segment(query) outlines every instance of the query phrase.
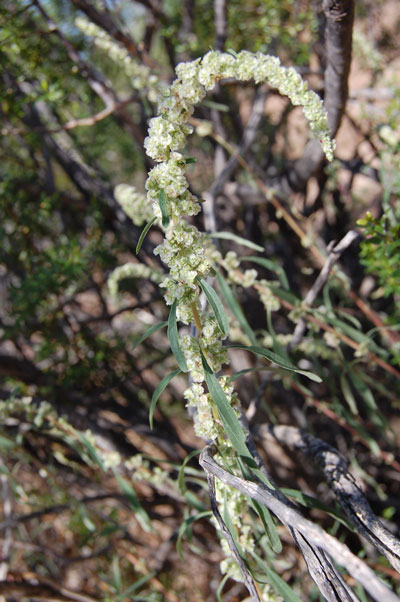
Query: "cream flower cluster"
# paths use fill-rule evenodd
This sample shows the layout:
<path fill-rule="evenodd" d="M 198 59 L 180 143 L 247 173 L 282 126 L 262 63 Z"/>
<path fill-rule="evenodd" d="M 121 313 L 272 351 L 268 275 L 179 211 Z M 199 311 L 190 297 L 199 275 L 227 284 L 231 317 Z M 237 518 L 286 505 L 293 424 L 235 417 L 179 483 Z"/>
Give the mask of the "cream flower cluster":
<path fill-rule="evenodd" d="M 267 311 L 278 311 L 281 307 L 279 299 L 273 293 L 269 287 L 269 282 L 266 280 L 260 280 L 259 283 L 260 287 L 259 288 L 259 295 L 260 299 L 264 306 Z"/>
<path fill-rule="evenodd" d="M 248 288 L 254 285 L 256 281 L 258 275 L 257 270 L 253 269 L 248 269 L 243 272 L 238 272 L 237 268 L 240 266 L 240 262 L 236 253 L 230 250 L 226 255 L 224 259 L 220 259 L 219 262 L 226 269 L 227 273 L 228 279 L 233 282 L 240 285 L 245 288 Z"/>
<path fill-rule="evenodd" d="M 318 96 L 307 88 L 306 84 L 295 70 L 282 68 L 278 58 L 243 51 L 236 55 L 211 51 L 202 58 L 178 65 L 176 69 L 177 77 L 169 89 L 164 91 L 158 107 L 158 116 L 150 121 L 149 134 L 144 143 L 148 155 L 159 164 L 150 171 L 146 185 L 148 203 L 152 205 L 155 215 L 163 220 L 166 240 L 154 250 L 169 267 L 169 273 L 160 286 L 166 289 L 164 297 L 169 306 L 177 299 L 177 319 L 186 324 L 195 323 L 198 329 L 197 338 L 185 333 L 178 338 L 193 384 L 183 393 L 188 405 L 196 407 L 195 430 L 199 437 L 217 442 L 224 465 L 231 460 L 232 470 L 237 471 L 236 455 L 226 436 L 211 394 L 205 392 L 202 384 L 205 378 L 202 360 L 202 352 L 214 373 L 218 372 L 227 361 L 226 350 L 222 345 L 224 337 L 214 316 L 210 316 L 208 307 L 203 311 L 200 306 L 198 277 L 205 279 L 211 273 L 215 260 L 223 264 L 234 280 L 239 261 L 235 253 L 228 253 L 224 261 L 215 250 L 207 251 L 212 245 L 206 236 L 182 220 L 184 216 L 197 214 L 200 209 L 199 202 L 189 191 L 185 175 L 186 161 L 178 151 L 184 147 L 186 138 L 193 130 L 188 122 L 196 106 L 220 79 L 232 78 L 243 81 L 253 79 L 257 83 L 266 82 L 288 97 L 296 105 L 301 105 L 313 132 L 320 140 L 324 151 L 329 159 L 333 158 L 334 143 L 330 137 L 326 113 Z M 230 504 L 228 510 L 244 550 L 253 551 L 255 544 L 250 528 L 242 520 L 248 509 L 247 500 L 219 483 L 219 502 Z M 228 401 L 239 415 L 239 402 L 227 377 L 220 377 L 219 382 Z M 229 558 L 222 568 L 236 578 L 243 579 L 234 560 Z M 244 286 L 253 286 L 257 276 L 256 270 L 248 270 L 239 282 Z M 266 293 L 265 303 L 272 309 L 279 303 L 273 296 Z M 262 593 L 264 600 L 278 600 L 266 585 Z"/>
<path fill-rule="evenodd" d="M 167 161 L 171 152 L 183 147 L 187 135 L 192 129 L 188 127 L 187 122 L 197 104 L 205 97 L 208 90 L 212 89 L 219 80 L 230 78 L 243 81 L 254 79 L 256 84 L 265 82 L 289 98 L 294 105 L 301 105 L 304 113 L 310 123 L 310 127 L 315 136 L 320 139 L 323 149 L 329 159 L 333 159 L 334 143 L 331 139 L 327 118 L 322 101 L 316 93 L 308 89 L 307 84 L 293 68 L 284 68 L 277 57 L 243 51 L 236 55 L 211 51 L 201 59 L 186 63 L 179 64 L 176 69 L 177 79 L 165 93 L 159 104 L 159 116 L 150 121 L 149 137 L 145 140 L 145 147 L 148 155 L 158 161 Z"/>
<path fill-rule="evenodd" d="M 86 35 L 92 37 L 95 45 L 105 51 L 112 60 L 120 67 L 121 67 L 131 82 L 133 88 L 137 90 L 146 90 L 148 98 L 151 102 L 156 103 L 159 96 L 162 85 L 158 77 L 152 72 L 150 68 L 131 57 L 127 49 L 122 46 L 118 43 L 100 27 L 82 16 L 75 19 L 75 26 Z"/>
<path fill-rule="evenodd" d="M 118 267 L 110 274 L 108 281 L 108 286 L 111 297 L 116 298 L 118 294 L 119 284 L 120 281 L 127 278 L 144 278 L 152 281 L 158 284 L 160 284 L 163 279 L 163 275 L 155 269 L 140 263 L 127 263 Z"/>
<path fill-rule="evenodd" d="M 139 193 L 135 187 L 130 185 L 121 183 L 115 187 L 114 192 L 115 198 L 123 210 L 136 226 L 141 226 L 147 222 L 153 217 L 153 213 L 152 209 L 149 205 L 146 196 L 143 194 Z"/>

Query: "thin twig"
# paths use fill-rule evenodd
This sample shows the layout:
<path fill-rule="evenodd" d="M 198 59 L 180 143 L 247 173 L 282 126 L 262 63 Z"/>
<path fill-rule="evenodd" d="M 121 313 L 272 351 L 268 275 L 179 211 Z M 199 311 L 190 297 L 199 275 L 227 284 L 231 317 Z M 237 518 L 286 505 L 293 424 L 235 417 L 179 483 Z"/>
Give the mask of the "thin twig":
<path fill-rule="evenodd" d="M 341 255 L 359 236 L 359 234 L 353 230 L 350 230 L 344 237 L 331 251 L 326 261 L 313 285 L 308 292 L 302 304 L 302 307 L 308 307 L 312 306 L 321 290 L 327 281 L 330 273 L 333 267 L 338 261 Z M 295 347 L 299 344 L 303 337 L 306 329 L 306 321 L 303 316 L 297 324 L 291 341 L 289 345 L 289 349 Z"/>
<path fill-rule="evenodd" d="M 348 94 L 348 77 L 350 69 L 352 50 L 352 33 L 354 17 L 354 0 L 324 0 L 323 7 L 326 19 L 326 65 L 324 81 L 324 102 L 328 117 L 328 121 L 332 137 L 334 137 L 339 127 L 344 110 Z M 286 192 L 303 190 L 310 177 L 315 174 L 323 163 L 324 155 L 319 141 L 313 139 L 307 145 L 303 155 L 287 172 L 286 181 Z"/>
<path fill-rule="evenodd" d="M 2 130 L 2 135 L 17 135 L 31 133 L 32 131 L 51 134 L 57 133 L 68 130 L 74 129 L 78 127 L 91 126 L 103 120 L 114 113 L 125 107 L 136 99 L 132 97 L 131 98 L 125 99 L 118 102 L 113 102 L 97 113 L 91 116 L 79 119 L 72 119 L 65 123 L 57 127 L 53 128 L 40 127 L 27 130 L 20 128 L 15 128 L 8 130 L 6 128 Z"/>
<path fill-rule="evenodd" d="M 214 6 L 215 28 L 216 33 L 215 44 L 215 49 L 222 52 L 224 51 L 227 37 L 227 5 L 226 0 L 214 0 Z"/>
<path fill-rule="evenodd" d="M 5 530 L 5 536 L 1 552 L 0 575 L 0 581 L 4 580 L 6 579 L 9 567 L 9 559 L 12 541 L 12 530 L 9 525 Z M 12 505 L 10 488 L 7 475 L 2 473 L 0 476 L 3 504 L 3 517 L 5 521 L 9 521 L 12 514 Z"/>

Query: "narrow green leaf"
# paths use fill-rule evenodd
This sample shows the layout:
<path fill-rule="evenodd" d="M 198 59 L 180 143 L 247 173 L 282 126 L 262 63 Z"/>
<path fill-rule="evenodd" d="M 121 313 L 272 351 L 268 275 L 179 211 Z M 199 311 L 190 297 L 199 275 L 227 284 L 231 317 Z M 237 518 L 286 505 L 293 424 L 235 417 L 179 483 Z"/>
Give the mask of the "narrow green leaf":
<path fill-rule="evenodd" d="M 217 602 L 223 602 L 221 595 L 226 582 L 229 578 L 229 576 L 230 575 L 226 574 L 221 581 L 216 591 L 216 596 Z"/>
<path fill-rule="evenodd" d="M 159 195 L 159 204 L 161 212 L 162 218 L 162 224 L 164 228 L 167 228 L 169 224 L 170 219 L 169 217 L 167 204 L 166 197 L 164 189 L 161 189 Z"/>
<path fill-rule="evenodd" d="M 255 367 L 257 368 L 250 368 L 241 370 L 236 372 L 231 376 L 229 377 L 228 382 L 233 382 L 242 376 L 248 373 L 260 371 L 264 369 L 265 371 L 265 368 L 259 368 Z"/>
<path fill-rule="evenodd" d="M 230 287 L 226 281 L 220 273 L 217 273 L 217 277 L 223 298 L 224 298 L 229 308 L 238 321 L 243 330 L 246 334 L 252 344 L 252 345 L 256 346 L 257 342 L 254 333 L 247 320 L 237 300 L 232 292 Z"/>
<path fill-rule="evenodd" d="M 301 300 L 295 295 L 292 292 L 280 289 L 280 288 L 273 285 L 269 285 L 270 290 L 279 298 L 280 298 L 292 304 L 296 307 L 299 307 L 301 304 Z"/>
<path fill-rule="evenodd" d="M 16 442 L 8 438 L 1 435 L 0 436 L 0 448 L 9 449 L 10 449 L 14 448 L 17 444 Z"/>
<path fill-rule="evenodd" d="M 178 533 L 177 542 L 176 546 L 180 559 L 183 560 L 182 539 L 185 534 L 187 538 L 190 542 L 191 536 L 191 528 L 193 523 L 198 520 L 208 517 L 212 516 L 212 511 L 207 510 L 194 515 L 187 518 L 181 523 Z"/>
<path fill-rule="evenodd" d="M 202 290 L 206 296 L 209 303 L 213 311 L 218 324 L 221 331 L 224 335 L 228 335 L 229 331 L 229 324 L 227 316 L 223 305 L 216 292 L 205 280 L 201 278 L 197 278 L 197 282 L 198 282 Z"/>
<path fill-rule="evenodd" d="M 229 106 L 211 100 L 205 99 L 207 100 L 203 100 L 201 104 L 206 107 L 215 109 L 222 112 L 228 112 L 229 110 Z"/>
<path fill-rule="evenodd" d="M 367 407 L 371 410 L 376 411 L 377 407 L 373 393 L 364 381 L 360 375 L 359 371 L 349 369 L 348 373 L 354 387 L 357 391 L 362 397 Z"/>
<path fill-rule="evenodd" d="M 276 263 L 268 259 L 254 256 L 247 256 L 239 258 L 242 260 L 252 262 L 260 265 L 277 274 L 282 285 L 285 290 L 290 290 L 289 283 L 285 272 L 283 268 Z"/>
<path fill-rule="evenodd" d="M 134 489 L 115 469 L 114 471 L 114 475 L 119 484 L 122 492 L 126 497 L 130 503 L 132 509 L 138 521 L 143 529 L 148 532 L 154 530 L 151 524 L 151 521 L 148 515 L 141 505 Z"/>
<path fill-rule="evenodd" d="M 121 599 L 126 599 L 126 597 L 132 594 L 139 589 L 146 583 L 156 575 L 155 571 L 145 575 L 139 579 L 120 594 L 119 597 Z M 133 600 L 137 600 L 136 596 Z"/>
<path fill-rule="evenodd" d="M 253 346 L 248 346 L 240 344 L 231 344 L 226 347 L 234 349 L 235 348 L 246 350 L 256 354 L 264 357 L 273 363 L 280 367 L 299 374 L 303 375 L 316 382 L 322 382 L 322 380 L 319 376 L 312 373 L 308 371 L 302 370 L 298 368 L 292 364 L 285 358 L 279 355 L 264 348 Z"/>
<path fill-rule="evenodd" d="M 197 161 L 197 159 L 193 157 L 187 157 L 185 160 L 185 162 L 187 165 L 196 163 Z"/>
<path fill-rule="evenodd" d="M 153 428 L 153 417 L 156 405 L 159 398 L 162 393 L 174 377 L 181 373 L 181 369 L 177 369 L 172 372 L 168 374 L 161 380 L 159 384 L 156 388 L 153 394 L 149 410 L 149 421 L 151 429 Z"/>
<path fill-rule="evenodd" d="M 272 569 L 254 552 L 251 553 L 265 574 L 269 582 L 273 586 L 277 593 L 281 595 L 286 602 L 301 602 L 300 598 L 299 598 L 288 584 Z"/>
<path fill-rule="evenodd" d="M 227 504 L 227 493 L 225 489 L 224 494 L 223 519 L 223 520 L 232 537 L 233 541 L 235 547 L 237 552 L 244 562 L 246 562 L 246 558 L 237 536 L 237 531 L 234 526 L 232 520 L 231 516 L 228 511 Z"/>
<path fill-rule="evenodd" d="M 222 239 L 231 240 L 242 246 L 261 252 L 264 252 L 264 248 L 252 242 L 233 233 L 227 232 L 213 232 L 208 235 L 212 238 L 217 238 Z"/>
<path fill-rule="evenodd" d="M 358 415 L 358 410 L 357 406 L 356 401 L 352 392 L 351 387 L 343 371 L 340 376 L 340 382 L 343 395 L 351 411 L 354 415 Z"/>
<path fill-rule="evenodd" d="M 133 347 L 134 350 L 137 347 L 142 343 L 150 336 L 157 331 L 167 326 L 168 322 L 164 321 L 156 325 L 154 325 L 147 329 L 143 335 L 136 341 Z"/>
<path fill-rule="evenodd" d="M 334 518 L 340 522 L 350 530 L 355 532 L 355 528 L 343 517 L 341 513 L 334 508 L 325 504 L 316 498 L 298 490 L 286 488 L 281 488 L 281 492 L 285 495 L 293 499 L 304 506 L 309 508 L 313 508 L 321 510 Z"/>
<path fill-rule="evenodd" d="M 143 241 L 151 227 L 157 219 L 156 215 L 146 224 L 141 233 L 136 247 L 136 253 L 137 255 L 140 251 Z"/>
<path fill-rule="evenodd" d="M 282 544 L 276 529 L 274 521 L 268 508 L 255 500 L 250 500 L 250 504 L 253 508 L 260 518 L 262 522 L 271 545 L 272 550 L 277 554 L 281 553 L 282 549 Z"/>
<path fill-rule="evenodd" d="M 97 465 L 102 469 L 100 470 L 106 471 L 106 469 L 102 460 L 100 456 L 95 448 L 88 438 L 83 434 L 83 433 L 79 432 L 77 434 L 84 445 L 89 454 L 89 457 L 97 463 Z"/>
<path fill-rule="evenodd" d="M 118 557 L 119 556 L 115 555 L 113 556 L 112 567 L 114 586 L 115 588 L 118 595 L 120 593 L 122 584 L 121 580 L 121 576 Z"/>
<path fill-rule="evenodd" d="M 168 321 L 168 336 L 170 343 L 172 351 L 178 363 L 179 368 L 183 372 L 188 372 L 186 361 L 183 353 L 180 347 L 179 342 L 177 325 L 176 314 L 177 300 L 175 299 L 171 307 L 170 313 Z"/>
<path fill-rule="evenodd" d="M 182 495 L 186 492 L 185 475 L 185 469 L 189 461 L 195 456 L 200 454 L 202 450 L 194 450 L 188 454 L 184 460 L 179 470 L 177 483 L 178 482 L 179 489 Z"/>
<path fill-rule="evenodd" d="M 209 366 L 205 358 L 202 353 L 202 361 L 205 374 L 206 383 L 212 398 L 216 404 L 217 408 L 227 434 L 233 446 L 239 455 L 245 457 L 252 459 L 249 451 L 245 442 L 245 435 L 234 410 L 228 401 L 224 392 L 215 375 Z"/>

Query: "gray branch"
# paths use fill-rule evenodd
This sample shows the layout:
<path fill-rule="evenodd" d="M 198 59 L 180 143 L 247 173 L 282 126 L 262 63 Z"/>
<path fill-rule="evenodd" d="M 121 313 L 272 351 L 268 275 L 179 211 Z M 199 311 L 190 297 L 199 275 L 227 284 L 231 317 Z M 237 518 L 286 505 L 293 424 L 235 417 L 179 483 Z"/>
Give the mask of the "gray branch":
<path fill-rule="evenodd" d="M 361 584 L 374 600 L 381 602 L 400 602 L 399 598 L 379 579 L 368 565 L 355 555 L 343 544 L 327 533 L 319 526 L 304 518 L 300 513 L 277 498 L 275 493 L 263 484 L 248 481 L 231 474 L 216 463 L 211 452 L 212 447 L 208 446 L 201 452 L 200 463 L 207 474 L 211 474 L 218 478 L 225 484 L 238 490 L 267 507 L 283 523 L 295 529 L 303 536 L 308 543 L 324 551 L 338 564 L 345 567 L 349 574 Z"/>
<path fill-rule="evenodd" d="M 341 255 L 360 235 L 354 230 L 350 230 L 336 246 L 331 251 L 325 263 L 312 287 L 311 287 L 302 303 L 302 307 L 307 307 L 312 306 L 321 290 L 325 284 L 333 267 L 338 261 Z M 307 322 L 304 318 L 301 318 L 297 324 L 291 341 L 289 347 L 292 348 L 298 345 L 304 336 Z"/>
<path fill-rule="evenodd" d="M 324 102 L 328 115 L 328 121 L 332 138 L 336 135 L 344 112 L 348 94 L 348 77 L 351 63 L 352 33 L 354 17 L 354 0 L 324 0 L 323 7 L 326 19 L 326 57 L 327 63 L 324 78 Z M 313 139 L 307 144 L 303 157 L 296 161 L 288 173 L 286 184 L 286 192 L 304 190 L 306 183 L 320 168 L 324 160 L 324 156 L 319 140 Z"/>
<path fill-rule="evenodd" d="M 309 433 L 292 426 L 278 426 L 264 425 L 258 429 L 261 436 L 273 436 L 280 444 L 293 450 L 302 452 L 310 457 L 320 469 L 335 495 L 339 503 L 358 532 L 382 553 L 395 569 L 400 572 L 400 542 L 385 526 L 373 512 L 368 502 L 353 476 L 348 469 L 348 461 L 340 452 L 323 441 Z"/>

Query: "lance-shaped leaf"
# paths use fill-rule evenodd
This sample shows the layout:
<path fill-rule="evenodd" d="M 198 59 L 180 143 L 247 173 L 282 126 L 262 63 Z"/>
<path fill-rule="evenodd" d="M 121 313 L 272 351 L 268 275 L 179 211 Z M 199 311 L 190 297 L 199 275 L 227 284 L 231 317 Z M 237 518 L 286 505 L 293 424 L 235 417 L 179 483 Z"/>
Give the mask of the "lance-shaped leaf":
<path fill-rule="evenodd" d="M 167 331 L 172 351 L 178 363 L 179 368 L 183 372 L 188 372 L 186 361 L 183 353 L 180 347 L 179 342 L 177 324 L 176 314 L 177 300 L 175 299 L 171 307 L 170 313 L 168 321 L 168 331 Z"/>
<path fill-rule="evenodd" d="M 125 479 L 114 469 L 114 475 L 123 493 L 130 503 L 131 508 L 135 515 L 142 528 L 143 529 L 148 532 L 154 530 L 152 526 L 151 521 L 148 515 L 140 503 L 135 491 L 128 481 Z"/>
<path fill-rule="evenodd" d="M 158 324 L 154 325 L 147 329 L 143 335 L 135 342 L 133 349 L 134 349 L 150 336 L 157 331 L 167 326 L 168 323 L 169 322 L 165 321 Z"/>
<path fill-rule="evenodd" d="M 174 377 L 181 373 L 181 369 L 177 369 L 172 372 L 168 374 L 161 380 L 159 384 L 156 388 L 153 394 L 149 410 L 149 419 L 150 427 L 153 428 L 153 417 L 156 405 L 159 398 L 162 393 Z"/>
<path fill-rule="evenodd" d="M 242 246 L 261 252 L 264 252 L 264 248 L 250 241 L 235 234 L 228 232 L 212 232 L 208 235 L 212 238 L 231 240 Z"/>
<path fill-rule="evenodd" d="M 212 398 L 216 405 L 225 430 L 233 446 L 239 455 L 252 460 L 250 453 L 245 442 L 245 434 L 241 426 L 237 416 L 234 410 L 230 404 L 217 378 L 208 364 L 202 353 L 202 362 L 205 374 L 206 383 Z"/>
<path fill-rule="evenodd" d="M 249 346 L 238 344 L 227 345 L 230 348 L 236 348 L 246 350 L 253 353 L 264 357 L 273 363 L 284 369 L 303 375 L 316 382 L 322 382 L 322 380 L 319 376 L 312 373 L 308 371 L 302 370 L 298 368 L 292 364 L 285 358 L 275 353 L 261 347 Z"/>
<path fill-rule="evenodd" d="M 227 316 L 223 305 L 217 294 L 213 288 L 203 279 L 198 277 L 197 280 L 202 290 L 206 296 L 209 303 L 214 313 L 216 319 L 218 323 L 220 329 L 224 335 L 228 335 L 229 331 L 229 324 Z"/>
<path fill-rule="evenodd" d="M 276 263 L 268 259 L 254 256 L 247 256 L 239 258 L 242 260 L 252 262 L 260 265 L 277 274 L 282 285 L 285 290 L 290 290 L 290 288 L 286 274 L 283 268 Z"/>
<path fill-rule="evenodd" d="M 137 255 L 140 251 L 143 241 L 151 227 L 157 219 L 156 215 L 146 224 L 141 233 L 136 247 L 136 253 Z"/>
<path fill-rule="evenodd" d="M 224 299 L 225 299 L 226 303 L 236 318 L 252 344 L 256 346 L 256 338 L 253 331 L 248 322 L 242 310 L 229 285 L 220 273 L 217 273 L 217 277 L 220 288 Z"/>
<path fill-rule="evenodd" d="M 162 224 L 164 228 L 167 228 L 169 224 L 170 219 L 169 217 L 167 204 L 166 197 L 164 189 L 161 189 L 159 195 L 159 204 L 161 212 L 162 218 Z"/>

